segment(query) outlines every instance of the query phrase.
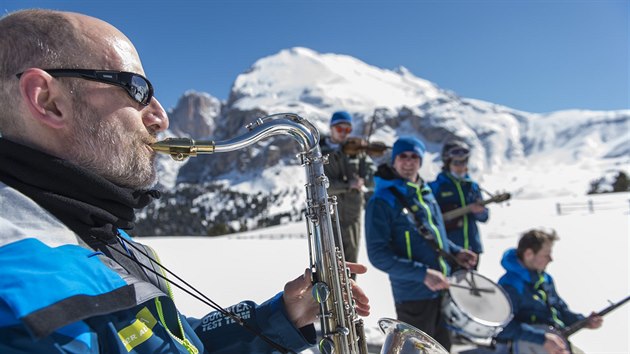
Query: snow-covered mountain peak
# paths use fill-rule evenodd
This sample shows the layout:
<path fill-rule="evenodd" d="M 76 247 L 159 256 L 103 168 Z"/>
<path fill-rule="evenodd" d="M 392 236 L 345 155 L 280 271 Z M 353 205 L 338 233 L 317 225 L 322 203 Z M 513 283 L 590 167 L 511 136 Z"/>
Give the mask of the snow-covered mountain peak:
<path fill-rule="evenodd" d="M 333 111 L 340 109 L 356 112 L 372 112 L 376 107 L 396 110 L 404 106 L 415 106 L 431 100 L 446 97 L 446 93 L 435 85 L 414 75 L 408 70 L 402 67 L 395 70 L 388 70 L 369 65 L 351 56 L 331 53 L 322 54 L 307 48 L 297 47 L 283 50 L 273 55 L 260 59 L 246 72 L 238 76 L 233 86 L 230 102 L 232 107 L 245 111 L 255 108 L 266 110 L 272 109 L 277 110 L 283 107 L 287 110 L 307 114 L 311 117 L 328 118 Z"/>

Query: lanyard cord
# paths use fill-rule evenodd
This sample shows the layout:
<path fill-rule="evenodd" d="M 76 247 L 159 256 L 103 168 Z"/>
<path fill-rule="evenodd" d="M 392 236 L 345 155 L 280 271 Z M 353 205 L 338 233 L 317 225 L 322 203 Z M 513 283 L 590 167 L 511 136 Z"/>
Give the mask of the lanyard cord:
<path fill-rule="evenodd" d="M 117 235 L 117 237 L 123 245 L 128 245 L 142 254 L 165 271 L 194 291 L 194 293 L 182 286 L 168 279 L 167 277 L 146 265 L 141 263 L 134 257 L 107 244 L 106 245 L 109 249 L 118 253 L 134 262 L 146 270 L 147 270 L 183 291 L 201 302 L 218 311 L 225 316 L 229 317 L 233 320 L 256 336 L 257 336 L 274 348 L 282 353 L 296 353 L 275 342 L 263 334 L 260 333 L 250 326 L 237 315 L 224 309 L 187 282 L 171 271 L 138 247 L 132 243 Z"/>
<path fill-rule="evenodd" d="M 439 257 L 445 258 L 448 262 L 454 265 L 457 265 L 457 260 L 452 254 L 448 253 L 441 248 L 439 246 L 434 236 L 430 232 L 427 227 L 418 220 L 413 212 L 409 203 L 400 192 L 394 187 L 388 188 L 397 199 L 401 203 L 403 207 L 403 212 L 407 211 L 406 214 L 410 216 L 416 227 L 419 233 L 435 251 Z"/>

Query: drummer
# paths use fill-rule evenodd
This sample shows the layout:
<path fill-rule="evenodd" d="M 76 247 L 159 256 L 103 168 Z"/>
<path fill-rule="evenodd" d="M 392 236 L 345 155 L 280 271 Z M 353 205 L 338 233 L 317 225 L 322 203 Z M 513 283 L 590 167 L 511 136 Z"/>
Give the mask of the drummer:
<path fill-rule="evenodd" d="M 507 273 L 500 278 L 499 283 L 507 291 L 513 306 L 514 316 L 512 320 L 496 338 L 507 354 L 509 348 L 505 343 L 515 343 L 519 341 L 531 342 L 540 345 L 548 354 L 569 354 L 572 349 L 567 347 L 565 340 L 558 335 L 545 330 L 550 326 L 561 329 L 585 318 L 585 316 L 570 311 L 566 303 L 559 296 L 556 291 L 553 279 L 545 270 L 547 265 L 552 261 L 552 250 L 554 242 L 558 239 L 556 232 L 533 229 L 523 234 L 519 240 L 518 247 L 507 250 L 504 254 L 501 263 Z M 592 312 L 585 327 L 593 329 L 598 328 L 602 325 L 603 318 Z"/>
<path fill-rule="evenodd" d="M 376 186 L 375 191 L 366 208 L 365 222 L 367 251 L 370 262 L 377 268 L 389 274 L 398 320 L 405 322 L 421 330 L 438 341 L 445 349 L 450 350 L 451 343 L 441 310 L 442 290 L 450 287 L 447 278 L 450 274 L 450 267 L 437 249 L 444 254 L 452 254 L 461 266 L 470 269 L 476 264 L 477 255 L 450 242 L 446 235 L 440 210 L 430 189 L 418 175 L 425 149 L 424 143 L 414 137 L 400 137 L 393 146 L 391 164 L 380 164 L 375 177 Z M 415 224 L 422 224 L 430 233 L 431 241 L 426 240 L 419 232 Z M 410 210 L 409 214 L 403 212 L 403 209 Z"/>

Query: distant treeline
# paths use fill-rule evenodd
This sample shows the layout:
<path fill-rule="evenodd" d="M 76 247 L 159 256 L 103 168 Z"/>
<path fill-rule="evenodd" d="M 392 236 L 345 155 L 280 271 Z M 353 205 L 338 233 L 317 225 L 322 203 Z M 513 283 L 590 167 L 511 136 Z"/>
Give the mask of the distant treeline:
<path fill-rule="evenodd" d="M 180 235 L 195 236 L 214 236 L 246 231 L 276 225 L 290 221 L 301 220 L 302 216 L 302 211 L 296 203 L 292 210 L 271 215 L 268 210 L 288 199 L 295 200 L 299 191 L 284 191 L 280 193 L 261 193 L 249 194 L 228 189 L 224 185 L 207 183 L 202 185 L 194 184 L 178 184 L 175 189 L 162 192 L 161 198 L 145 208 L 138 215 L 133 233 L 136 236 L 176 236 Z"/>
<path fill-rule="evenodd" d="M 604 177 L 591 181 L 590 188 L 587 194 L 599 194 L 603 193 L 624 192 L 630 191 L 630 180 L 625 172 L 619 171 L 614 177 L 611 184 L 609 181 L 609 178 Z"/>

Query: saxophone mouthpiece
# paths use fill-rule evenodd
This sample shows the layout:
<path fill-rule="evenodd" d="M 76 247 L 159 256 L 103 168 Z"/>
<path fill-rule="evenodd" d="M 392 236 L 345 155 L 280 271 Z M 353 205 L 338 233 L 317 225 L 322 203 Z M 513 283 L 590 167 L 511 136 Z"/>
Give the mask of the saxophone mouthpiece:
<path fill-rule="evenodd" d="M 151 144 L 150 147 L 155 151 L 159 153 L 169 154 L 174 160 L 178 161 L 182 161 L 191 156 L 197 156 L 197 147 L 194 140 L 189 138 L 167 138 L 167 139 Z"/>

